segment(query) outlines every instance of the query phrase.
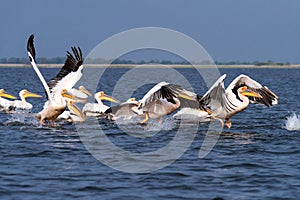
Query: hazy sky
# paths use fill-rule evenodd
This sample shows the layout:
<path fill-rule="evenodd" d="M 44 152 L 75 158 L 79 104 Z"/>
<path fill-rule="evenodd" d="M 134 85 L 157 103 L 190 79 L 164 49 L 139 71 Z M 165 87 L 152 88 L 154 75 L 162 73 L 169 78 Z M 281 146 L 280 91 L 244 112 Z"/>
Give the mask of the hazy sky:
<path fill-rule="evenodd" d="M 27 57 L 26 50 L 26 42 L 29 35 L 35 33 L 35 42 L 38 56 L 65 56 L 65 51 L 75 44 L 81 46 L 86 55 L 90 51 L 100 42 L 112 35 L 133 28 L 151 26 L 165 27 L 179 31 L 191 37 L 200 43 L 216 61 L 264 61 L 269 60 L 285 62 L 295 62 L 300 63 L 300 1 L 296 0 L 208 0 L 204 1 L 168 0 L 153 0 L 149 1 L 137 0 L 102 1 L 92 0 L 85 1 L 73 0 L 53 0 L 49 1 L 31 0 L 21 1 L 11 0 L 9 1 L 1 1 L 0 12 L 1 31 L 0 46 L 0 57 Z"/>

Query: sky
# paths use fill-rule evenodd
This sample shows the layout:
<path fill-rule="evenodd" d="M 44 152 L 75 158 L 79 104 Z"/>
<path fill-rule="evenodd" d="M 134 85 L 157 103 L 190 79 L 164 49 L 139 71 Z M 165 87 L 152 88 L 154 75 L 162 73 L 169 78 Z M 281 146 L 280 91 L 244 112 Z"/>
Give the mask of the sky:
<path fill-rule="evenodd" d="M 172 29 L 183 33 L 194 39 L 202 45 L 215 61 L 224 62 L 234 61 L 247 62 L 272 60 L 278 62 L 300 63 L 300 1 L 296 0 L 195 0 L 153 0 L 149 1 L 143 0 L 109 0 L 105 1 L 99 0 L 53 0 L 49 1 L 31 0 L 12 0 L 8 1 L 1 1 L 0 14 L 1 33 L 0 42 L 0 58 L 7 57 L 27 57 L 26 46 L 27 39 L 31 33 L 35 33 L 35 43 L 38 57 L 49 57 L 64 56 L 66 51 L 72 46 L 80 46 L 86 56 L 99 43 L 113 35 L 129 29 L 143 27 L 160 27 Z"/>

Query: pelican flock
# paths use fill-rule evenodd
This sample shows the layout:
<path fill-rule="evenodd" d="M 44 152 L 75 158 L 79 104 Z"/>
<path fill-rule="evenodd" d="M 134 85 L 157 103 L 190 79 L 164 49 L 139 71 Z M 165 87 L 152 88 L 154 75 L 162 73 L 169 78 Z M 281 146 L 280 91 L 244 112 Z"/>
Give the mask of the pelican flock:
<path fill-rule="evenodd" d="M 27 52 L 32 66 L 44 88 L 47 100 L 44 104 L 43 109 L 36 115 L 39 120 L 41 126 L 45 121 L 49 121 L 52 126 L 58 120 L 65 120 L 71 122 L 82 122 L 86 121 L 87 117 L 108 117 L 106 118 L 113 121 L 121 118 L 124 120 L 134 117 L 141 117 L 140 124 L 146 124 L 150 119 L 157 120 L 160 124 L 164 116 L 172 115 L 173 119 L 187 119 L 202 122 L 207 122 L 211 120 L 216 120 L 220 121 L 221 125 L 231 128 L 232 124 L 230 119 L 238 113 L 246 109 L 250 103 L 262 104 L 268 107 L 278 104 L 278 98 L 276 94 L 266 87 L 246 75 L 239 75 L 225 89 L 224 82 L 226 74 L 222 75 L 203 96 L 185 89 L 182 86 L 162 81 L 155 85 L 139 100 L 133 97 L 122 103 L 118 100 L 102 91 L 98 92 L 93 95 L 83 86 L 76 88 L 73 87 L 81 78 L 83 71 L 83 55 L 80 47 L 71 47 L 72 53 L 67 50 L 67 57 L 64 64 L 56 76 L 47 83 L 36 64 L 35 55 L 34 36 L 32 33 L 27 42 Z M 25 110 L 32 109 L 33 105 L 26 101 L 27 97 L 41 98 L 42 96 L 24 89 L 19 92 L 20 100 L 16 100 L 16 97 L 5 92 L 4 89 L 0 89 L 0 109 L 6 112 L 19 109 Z M 111 107 L 105 105 L 103 101 L 108 101 L 118 104 Z M 97 103 L 87 102 L 89 96 L 93 96 Z M 83 104 L 82 110 L 75 104 Z"/>

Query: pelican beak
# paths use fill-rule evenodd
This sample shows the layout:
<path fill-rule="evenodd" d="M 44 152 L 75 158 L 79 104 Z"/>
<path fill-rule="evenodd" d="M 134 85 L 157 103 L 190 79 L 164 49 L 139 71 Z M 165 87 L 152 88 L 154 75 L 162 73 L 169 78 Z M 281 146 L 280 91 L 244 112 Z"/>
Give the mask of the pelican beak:
<path fill-rule="evenodd" d="M 208 108 L 205 108 L 205 110 L 210 116 L 212 114 L 212 110 Z"/>
<path fill-rule="evenodd" d="M 18 99 L 16 97 L 10 94 L 6 93 L 4 91 L 0 93 L 0 96 L 3 97 L 11 99 Z"/>
<path fill-rule="evenodd" d="M 194 100 L 196 99 L 190 96 L 185 94 L 179 93 L 179 95 L 178 96 L 185 99 L 190 100 Z"/>
<path fill-rule="evenodd" d="M 251 90 L 247 89 L 245 91 L 241 92 L 242 95 L 247 96 L 261 98 L 263 97 L 259 94 Z"/>
<path fill-rule="evenodd" d="M 63 97 L 70 99 L 76 99 L 76 97 L 75 97 L 70 93 L 65 90 L 63 90 L 61 94 L 62 94 Z"/>
<path fill-rule="evenodd" d="M 92 96 L 92 95 L 84 86 L 80 86 L 79 89 L 80 91 L 88 95 L 88 96 Z"/>
<path fill-rule="evenodd" d="M 120 101 L 113 97 L 105 94 L 102 94 L 99 98 L 101 99 L 99 100 L 104 100 L 109 101 L 115 103 L 119 103 Z"/>
<path fill-rule="evenodd" d="M 35 93 L 30 92 L 27 92 L 24 94 L 24 98 L 30 97 L 37 98 L 42 98 L 42 96 Z"/>
<path fill-rule="evenodd" d="M 85 116 L 79 108 L 75 105 L 73 101 L 70 101 L 67 105 L 68 109 L 74 113 L 76 115 L 81 118 L 84 118 Z"/>

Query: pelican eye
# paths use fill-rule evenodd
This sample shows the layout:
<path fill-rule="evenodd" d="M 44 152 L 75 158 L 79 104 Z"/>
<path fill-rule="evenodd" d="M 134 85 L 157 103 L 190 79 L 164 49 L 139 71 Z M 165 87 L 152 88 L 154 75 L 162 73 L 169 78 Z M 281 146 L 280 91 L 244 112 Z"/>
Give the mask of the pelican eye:
<path fill-rule="evenodd" d="M 63 89 L 61 93 L 66 93 L 68 91 L 65 89 Z"/>
<path fill-rule="evenodd" d="M 244 86 L 241 88 L 242 90 L 243 91 L 247 90 L 247 86 Z"/>

